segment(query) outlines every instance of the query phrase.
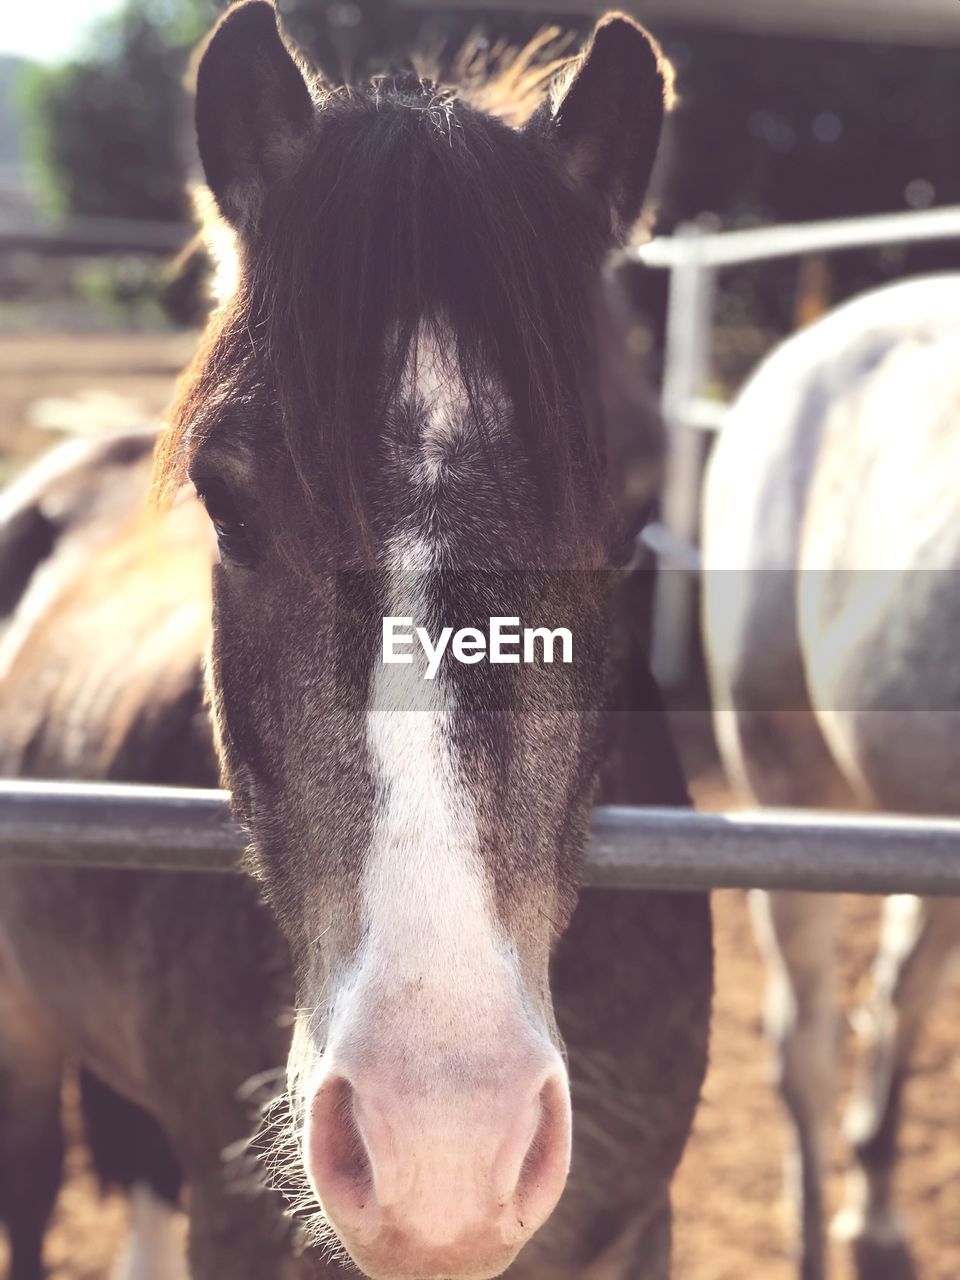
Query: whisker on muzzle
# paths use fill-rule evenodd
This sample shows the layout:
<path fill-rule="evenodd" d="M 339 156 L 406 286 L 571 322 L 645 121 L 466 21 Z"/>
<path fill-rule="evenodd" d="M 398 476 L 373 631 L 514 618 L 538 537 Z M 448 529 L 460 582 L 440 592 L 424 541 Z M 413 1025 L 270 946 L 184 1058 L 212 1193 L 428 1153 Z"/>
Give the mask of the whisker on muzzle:
<path fill-rule="evenodd" d="M 249 1141 L 248 1150 L 260 1167 L 263 1188 L 280 1196 L 295 1232 L 298 1251 L 308 1248 L 318 1251 L 325 1262 L 350 1265 L 350 1257 L 323 1212 L 309 1184 L 303 1162 L 302 1151 L 303 1109 L 289 1091 L 284 1090 L 264 1104 L 256 1131 Z"/>

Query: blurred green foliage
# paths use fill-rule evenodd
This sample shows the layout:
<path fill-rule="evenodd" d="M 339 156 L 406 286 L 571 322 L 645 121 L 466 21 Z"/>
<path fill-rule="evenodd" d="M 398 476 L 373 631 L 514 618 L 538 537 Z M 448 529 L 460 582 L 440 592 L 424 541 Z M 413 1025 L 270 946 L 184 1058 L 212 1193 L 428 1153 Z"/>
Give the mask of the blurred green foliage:
<path fill-rule="evenodd" d="M 864 42 L 775 39 L 717 30 L 667 27 L 657 32 L 677 69 L 679 104 L 671 119 L 655 182 L 659 231 L 668 232 L 681 221 L 700 219 L 708 228 L 845 216 L 960 202 L 960 48 L 908 48 Z M 183 87 L 192 51 L 226 0 L 126 0 L 119 12 L 95 24 L 79 54 L 65 66 L 31 69 L 22 88 L 29 145 L 51 207 L 63 212 L 174 219 L 186 216 L 185 180 L 195 172 L 189 98 Z M 278 0 L 286 31 L 329 80 L 335 83 L 405 66 L 407 52 L 428 47 L 442 64 L 467 40 L 521 42 L 552 21 L 583 36 L 592 19 L 539 11 L 434 9 L 388 0 Z M 732 274 L 724 281 L 719 318 L 740 329 L 752 322 L 783 332 L 791 328 L 797 264 L 779 261 Z M 831 258 L 830 286 L 834 299 L 906 271 L 960 266 L 960 248 L 947 244 L 848 253 Z M 647 278 L 643 302 L 655 314 L 662 312 L 666 278 Z"/>
<path fill-rule="evenodd" d="M 55 212 L 177 219 L 186 213 L 184 183 L 187 161 L 183 123 L 187 110 L 182 84 L 191 47 L 203 35 L 217 8 L 210 0 L 128 0 L 120 11 L 94 23 L 78 56 L 61 66 L 31 66 L 22 79 L 20 95 L 26 121 L 26 147 L 40 178 L 46 203 Z"/>
<path fill-rule="evenodd" d="M 93 24 L 79 54 L 63 66 L 31 66 L 22 78 L 19 95 L 25 122 L 28 154 L 39 177 L 45 202 L 51 212 L 173 219 L 187 216 L 185 186 L 193 159 L 186 80 L 192 51 L 225 5 L 225 0 L 126 0 L 121 9 Z M 441 53 L 457 50 L 478 20 L 474 13 L 438 15 L 377 0 L 325 3 L 321 0 L 279 0 L 286 32 L 330 81 L 336 83 L 409 64 L 409 52 L 425 45 Z M 523 42 L 551 17 L 541 14 L 504 14 L 496 23 L 498 32 Z M 587 22 L 568 24 L 586 30 Z"/>
<path fill-rule="evenodd" d="M 720 31 L 669 29 L 658 33 L 677 68 L 680 93 L 658 185 L 664 225 L 712 211 L 724 225 L 864 213 L 960 201 L 960 168 L 955 140 L 960 136 L 960 49 L 901 48 L 865 43 L 770 39 Z M 80 53 L 65 66 L 32 68 L 22 89 L 32 154 L 43 172 L 49 198 L 61 210 L 163 218 L 183 215 L 183 183 L 191 157 L 188 100 L 182 88 L 191 50 L 224 5 L 216 0 L 127 0 L 120 11 L 94 24 Z M 523 40 L 556 14 L 533 12 L 427 10 L 384 0 L 278 0 L 287 31 L 329 79 L 337 81 L 404 64 L 400 52 L 425 43 L 449 53 L 482 24 L 489 39 Z M 567 17 L 561 21 L 583 33 L 590 20 Z"/>
<path fill-rule="evenodd" d="M 87 260 L 79 267 L 74 282 L 75 295 L 99 318 L 101 324 L 114 324 L 123 327 L 163 327 L 167 320 L 158 299 L 163 285 L 163 264 L 155 260 L 132 256 L 116 258 Z"/>

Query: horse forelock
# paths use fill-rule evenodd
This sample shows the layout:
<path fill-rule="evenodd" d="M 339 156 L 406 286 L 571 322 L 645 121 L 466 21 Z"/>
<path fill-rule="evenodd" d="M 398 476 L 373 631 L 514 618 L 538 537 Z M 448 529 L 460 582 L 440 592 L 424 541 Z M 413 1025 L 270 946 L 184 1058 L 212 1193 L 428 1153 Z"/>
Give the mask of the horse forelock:
<path fill-rule="evenodd" d="M 429 81 L 408 74 L 327 95 L 318 111 L 317 135 L 296 174 L 270 192 L 257 236 L 242 249 L 238 289 L 212 320 L 204 348 L 185 381 L 158 456 L 158 481 L 168 492 L 185 478 L 195 452 L 238 403 L 266 408 L 277 416 L 279 438 L 299 480 L 348 523 L 366 530 L 370 524 L 371 471 L 385 423 L 426 334 L 445 345 L 450 370 L 480 428 L 487 468 L 496 479 L 499 462 L 481 424 L 488 422 L 491 380 L 500 388 L 512 438 L 529 463 L 545 510 L 560 523 L 570 519 L 601 466 L 593 359 L 593 291 L 603 246 L 584 203 L 568 190 L 546 153 L 526 136 Z"/>

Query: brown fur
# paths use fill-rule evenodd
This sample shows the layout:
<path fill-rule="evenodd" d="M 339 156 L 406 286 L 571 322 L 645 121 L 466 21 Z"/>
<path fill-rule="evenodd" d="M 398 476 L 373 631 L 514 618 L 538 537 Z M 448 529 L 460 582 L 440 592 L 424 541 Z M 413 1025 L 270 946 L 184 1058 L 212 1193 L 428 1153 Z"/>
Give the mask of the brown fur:
<path fill-rule="evenodd" d="M 268 7 L 254 0 L 230 11 L 207 48 L 198 89 L 199 141 L 215 198 L 238 235 L 239 289 L 219 313 L 185 385 L 158 467 L 173 505 L 144 513 L 148 459 L 128 442 L 103 446 L 55 485 L 89 495 L 52 535 L 7 630 L 2 714 L 6 772 L 209 783 L 214 777 L 209 724 L 200 712 L 201 660 L 210 643 L 209 685 L 218 758 L 248 828 L 267 906 L 249 879 L 12 870 L 0 874 L 0 933 L 10 957 L 6 981 L 50 1019 L 58 1045 L 155 1118 L 177 1155 L 190 1191 L 192 1269 L 197 1280 L 248 1280 L 333 1273 L 298 1153 L 302 1100 L 282 1082 L 294 1005 L 300 1045 L 322 1043 L 325 1013 L 360 942 L 358 886 L 380 797 L 370 764 L 365 718 L 385 579 L 382 557 L 398 529 L 431 538 L 443 551 L 430 583 L 432 605 L 456 626 L 502 610 L 574 621 L 584 652 L 571 670 L 466 668 L 442 675 L 456 693 L 451 745 L 473 806 L 499 925 L 515 950 L 528 1004 L 568 1047 L 572 1079 L 576 1164 L 559 1209 L 510 1272 L 570 1278 L 592 1263 L 630 1276 L 665 1276 L 669 1257 L 669 1182 L 691 1122 L 705 1063 L 710 987 L 710 923 L 703 897 L 576 892 L 601 756 L 619 753 L 610 800 L 686 804 L 686 792 L 655 690 L 628 639 L 621 670 L 610 663 L 608 560 L 617 544 L 604 465 L 593 329 L 600 263 L 614 227 L 638 213 L 663 109 L 663 81 L 652 46 L 626 19 L 601 25 L 593 56 L 579 63 L 560 111 L 539 111 L 520 134 L 417 81 L 383 82 L 322 102 L 311 116 Z M 296 1264 L 277 1200 L 238 1201 L 230 1172 L 250 1182 L 248 1165 L 221 1160 L 249 1132 L 255 1102 L 276 1100 L 272 1151 L 307 1227 L 308 1248 Z M 405 379 L 426 332 L 445 346 L 449 378 L 466 388 L 467 402 L 438 443 L 439 467 L 428 485 L 416 468 L 428 411 Z M 11 518 L 30 531 L 49 494 L 29 484 Z M 219 534 L 219 558 L 199 504 L 176 488 L 189 473 Z M 14 1051 L 3 1065 L 14 1080 L 30 1065 Z"/>
<path fill-rule="evenodd" d="M 272 1097 L 288 1048 L 287 1012 L 294 1001 L 282 941 L 246 880 L 232 878 L 28 870 L 2 872 L 3 934 L 47 1013 L 58 1033 L 19 1045 L 4 1037 L 0 1068 L 13 1085 L 68 1049 L 161 1121 L 192 1188 L 193 1272 L 204 1279 L 278 1277 L 289 1253 L 280 1205 L 258 1209 L 231 1192 L 218 1158 L 250 1132 L 261 1097 Z M 515 1273 L 572 1277 L 588 1261 L 626 1250 L 612 1275 L 667 1275 L 670 1176 L 683 1146 L 702 1078 L 709 1004 L 709 933 L 704 901 L 699 895 L 621 894 L 585 891 L 554 964 L 558 1020 L 570 1053 L 578 1157 L 567 1192 L 553 1221 L 515 1263 Z M 98 475 L 113 492 L 108 514 L 65 530 L 59 547 L 61 587 L 24 645 L 31 657 L 4 683 L 3 724 L 41 721 L 40 749 L 28 759 L 5 755 L 6 773 L 210 784 L 217 781 L 208 730 L 195 715 L 203 644 L 181 586 L 193 581 L 197 611 L 206 607 L 209 540 L 195 522 L 201 508 L 185 501 L 164 519 L 196 537 L 168 536 L 177 547 L 163 577 L 170 590 L 150 597 L 127 589 L 151 574 L 158 545 L 154 514 L 137 517 L 149 478 L 147 461 L 131 462 L 121 479 L 95 448 L 72 484 L 91 487 Z M 602 799 L 622 803 L 683 802 L 683 789 L 659 713 L 628 717 Z M 52 664 L 85 695 L 84 740 L 57 732 L 58 720 L 42 717 L 36 677 Z M 36 1128 L 28 1124 L 7 1158 L 43 1181 L 43 1150 Z M 103 538 L 109 579 L 87 573 L 85 556 L 69 554 L 74 538 L 82 546 Z M 154 627 L 166 635 L 131 684 L 128 659 Z M 34 1238 L 29 1218 L 7 1200 L 4 1207 L 14 1233 Z M 151 732 L 143 737 L 125 710 L 138 697 Z M 266 1076 L 262 1091 L 241 1104 L 236 1095 L 247 1080 Z M 10 998 L 36 1005 L 8 972 Z M 192 671 L 191 700 L 171 673 Z M 120 530 L 124 531 L 122 556 L 106 554 Z M 308 1277 L 324 1265 L 308 1258 L 297 1264 Z M 70 631 L 70 645 L 60 646 L 61 623 Z M 115 716 L 131 730 L 125 737 L 117 732 Z M 20 1015 L 2 1025 L 25 1026 Z M 82 743 L 99 747 L 92 758 Z"/>

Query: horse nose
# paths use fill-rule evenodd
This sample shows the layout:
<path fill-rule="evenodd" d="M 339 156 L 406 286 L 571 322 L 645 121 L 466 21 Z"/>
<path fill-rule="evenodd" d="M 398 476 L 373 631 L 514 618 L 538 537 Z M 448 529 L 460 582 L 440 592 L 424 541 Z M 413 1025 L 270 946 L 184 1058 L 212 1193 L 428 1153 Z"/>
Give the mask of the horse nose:
<path fill-rule="evenodd" d="M 369 1074 L 331 1074 L 316 1088 L 308 1114 L 303 1155 L 309 1180 L 324 1213 L 358 1266 L 375 1280 L 498 1276 L 553 1210 L 565 1185 L 570 1160 L 570 1106 L 567 1076 L 560 1056 L 551 1046 L 511 1080 L 498 1080 L 495 1092 L 478 1088 L 430 1096 L 392 1090 L 388 1081 Z"/>

